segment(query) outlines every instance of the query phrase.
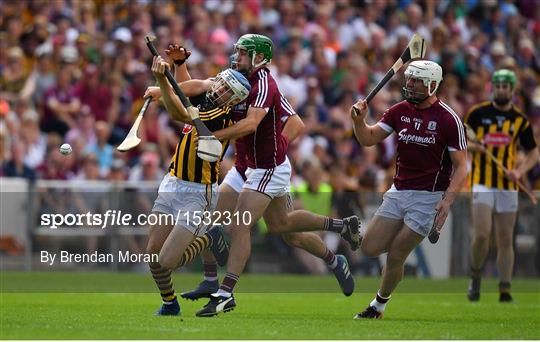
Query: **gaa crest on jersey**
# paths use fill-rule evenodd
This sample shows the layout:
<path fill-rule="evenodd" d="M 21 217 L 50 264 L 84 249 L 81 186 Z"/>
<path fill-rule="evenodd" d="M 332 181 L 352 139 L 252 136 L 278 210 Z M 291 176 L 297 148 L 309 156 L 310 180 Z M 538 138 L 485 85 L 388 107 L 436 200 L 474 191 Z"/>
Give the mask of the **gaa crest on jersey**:
<path fill-rule="evenodd" d="M 427 129 L 433 131 L 435 131 L 437 127 L 437 122 L 435 121 L 429 121 L 428 124 Z"/>
<path fill-rule="evenodd" d="M 184 134 L 184 135 L 188 134 L 193 130 L 193 126 L 189 124 L 185 124 L 182 130 L 182 134 Z"/>

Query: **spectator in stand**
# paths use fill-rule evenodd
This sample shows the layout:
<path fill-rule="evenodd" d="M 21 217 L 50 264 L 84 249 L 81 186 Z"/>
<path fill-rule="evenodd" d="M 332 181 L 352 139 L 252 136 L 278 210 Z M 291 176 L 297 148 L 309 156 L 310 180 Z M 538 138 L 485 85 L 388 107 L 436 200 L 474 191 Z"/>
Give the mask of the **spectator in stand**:
<path fill-rule="evenodd" d="M 159 169 L 159 157 L 157 153 L 148 151 L 149 152 L 144 152 L 141 156 L 139 164 L 133 168 L 129 176 L 129 181 L 160 181 L 163 177 L 163 171 Z"/>
<path fill-rule="evenodd" d="M 80 110 L 81 104 L 74 92 L 74 89 L 72 84 L 73 76 L 71 67 L 64 64 L 60 68 L 58 73 L 57 84 L 45 91 L 43 102 L 44 106 L 43 114 L 41 118 L 41 129 L 45 132 L 55 132 L 63 136 L 66 134 L 70 127 L 75 127 L 74 115 Z"/>
<path fill-rule="evenodd" d="M 96 139 L 95 143 L 87 147 L 86 151 L 96 156 L 98 161 L 100 177 L 104 177 L 108 172 L 111 166 L 113 161 L 113 157 L 114 149 L 108 142 L 110 134 L 110 125 L 103 121 L 97 121 L 95 124 Z"/>
<path fill-rule="evenodd" d="M 26 154 L 26 149 L 27 147 L 25 143 L 21 141 L 16 141 L 12 143 L 11 150 L 11 159 L 5 162 L 3 166 L 3 172 L 6 177 L 21 177 L 33 181 L 36 179 L 36 175 L 33 169 L 24 164 L 24 157 Z"/>
<path fill-rule="evenodd" d="M 97 141 L 96 137 L 95 122 L 94 115 L 91 115 L 89 106 L 83 105 L 80 111 L 77 116 L 76 126 L 70 129 L 67 133 L 65 137 L 65 142 L 72 144 L 76 139 L 81 138 L 83 139 L 85 145 L 95 145 Z"/>
<path fill-rule="evenodd" d="M 45 156 L 47 144 L 47 139 L 45 134 L 40 131 L 38 122 L 39 120 L 38 114 L 34 110 L 29 110 L 24 113 L 23 119 L 22 117 L 21 139 L 26 145 L 26 153 L 24 159 L 25 165 L 32 169 L 34 169 L 43 163 Z"/>
<path fill-rule="evenodd" d="M 6 63 L 3 67 L 0 76 L 0 97 L 9 101 L 12 103 L 19 100 L 27 101 L 31 98 L 34 87 L 33 78 L 28 77 L 30 76 L 28 70 L 25 70 L 24 59 L 24 52 L 20 47 L 15 46 L 10 48 L 5 52 L 7 57 Z"/>
<path fill-rule="evenodd" d="M 73 93 L 79 100 L 82 105 L 87 105 L 90 109 L 93 116 L 95 117 L 96 121 L 102 121 L 110 123 L 110 120 L 112 116 L 109 112 L 113 100 L 108 87 L 103 84 L 100 79 L 100 73 L 98 68 L 96 65 L 90 64 L 85 68 L 83 76 L 76 85 Z M 70 127 L 74 126 L 73 121 Z"/>

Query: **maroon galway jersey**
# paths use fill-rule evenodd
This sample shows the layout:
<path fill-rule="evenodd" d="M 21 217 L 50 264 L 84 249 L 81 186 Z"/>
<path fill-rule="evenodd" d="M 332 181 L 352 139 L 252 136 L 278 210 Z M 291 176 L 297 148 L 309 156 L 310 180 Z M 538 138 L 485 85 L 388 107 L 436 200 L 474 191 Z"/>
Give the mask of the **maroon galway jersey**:
<path fill-rule="evenodd" d="M 236 144 L 236 158 L 235 167 L 242 175 L 247 167 L 268 169 L 273 168 L 284 162 L 288 145 L 287 141 L 281 134 L 282 128 L 282 124 L 290 116 L 296 114 L 289 103 L 281 94 L 274 79 L 267 68 L 261 68 L 248 78 L 251 86 L 251 90 L 244 104 L 245 110 L 241 114 L 236 111 L 232 118 L 237 121 L 245 117 L 250 106 L 257 108 L 263 108 L 267 109 L 267 113 L 259 124 L 255 133 L 237 139 Z"/>
<path fill-rule="evenodd" d="M 452 166 L 449 151 L 465 150 L 467 146 L 463 124 L 457 114 L 446 104 L 438 99 L 433 105 L 425 109 L 418 109 L 406 101 L 398 103 L 387 110 L 378 124 L 382 128 L 388 132 L 396 132 L 398 140 L 397 153 L 397 166 L 394 178 L 394 185 L 399 190 L 445 191 L 449 186 L 452 170 Z"/>

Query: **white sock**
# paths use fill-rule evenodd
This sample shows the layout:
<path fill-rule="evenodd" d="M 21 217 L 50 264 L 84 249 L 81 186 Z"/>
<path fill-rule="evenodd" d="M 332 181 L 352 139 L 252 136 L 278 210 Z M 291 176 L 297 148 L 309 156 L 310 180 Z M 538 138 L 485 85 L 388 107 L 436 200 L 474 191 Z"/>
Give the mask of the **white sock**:
<path fill-rule="evenodd" d="M 231 297 L 232 294 L 230 292 L 226 292 L 226 291 L 220 288 L 220 290 L 219 288 L 216 294 L 223 297 L 227 297 L 227 298 Z"/>
<path fill-rule="evenodd" d="M 328 265 L 330 269 L 334 270 L 337 266 L 338 260 L 337 262 L 337 257 L 335 257 L 333 262 L 332 263 Z"/>
<path fill-rule="evenodd" d="M 216 277 L 212 277 L 204 276 L 204 280 L 207 281 L 217 281 L 218 279 L 217 275 Z"/>
<path fill-rule="evenodd" d="M 377 296 L 370 304 L 370 306 L 374 307 L 378 312 L 383 312 L 387 303 L 388 302 L 382 303 L 381 304 L 378 300 L 377 302 Z M 389 300 L 390 298 L 390 296 L 386 298 L 382 297 L 378 292 L 377 295 L 378 296 L 383 299 Z"/>

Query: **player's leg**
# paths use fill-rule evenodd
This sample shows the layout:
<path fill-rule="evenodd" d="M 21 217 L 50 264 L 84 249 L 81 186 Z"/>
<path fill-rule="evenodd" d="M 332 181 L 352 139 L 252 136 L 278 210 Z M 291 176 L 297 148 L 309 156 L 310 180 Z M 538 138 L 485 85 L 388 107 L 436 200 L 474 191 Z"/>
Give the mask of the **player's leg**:
<path fill-rule="evenodd" d="M 389 250 L 390 245 L 396 235 L 398 230 L 403 226 L 404 212 L 400 202 L 401 197 L 406 196 L 406 193 L 394 191 L 387 191 L 383 197 L 383 202 L 377 210 L 369 224 L 362 238 L 360 247 L 363 254 L 368 257 L 376 257 Z"/>
<path fill-rule="evenodd" d="M 499 282 L 500 302 L 511 302 L 512 298 L 510 294 L 510 288 L 514 262 L 513 236 L 516 219 L 516 213 L 496 213 L 494 216 L 494 223 L 497 251 L 497 263 L 499 274 Z"/>
<path fill-rule="evenodd" d="M 392 293 L 402 279 L 404 271 L 404 264 L 407 257 L 419 243 L 423 240 L 424 236 L 414 231 L 405 224 L 394 237 L 389 248 L 386 264 L 383 271 L 380 287 L 375 298 L 365 310 L 354 317 L 357 318 L 381 318 L 385 308 L 386 304 L 390 298 Z"/>
<path fill-rule="evenodd" d="M 217 270 L 218 263 L 212 251 L 208 249 L 203 249 L 201 254 L 203 262 L 204 279 L 194 290 L 182 293 L 181 297 L 186 299 L 195 300 L 206 297 L 206 298 L 210 297 L 210 294 L 217 292 L 219 285 Z M 219 188 L 219 195 L 217 205 L 215 211 L 221 213 L 213 217 L 223 218 L 223 213 L 233 213 L 237 202 L 239 193 L 224 181 Z M 241 184 L 243 184 L 243 180 L 239 174 Z M 230 171 L 227 175 L 226 179 L 230 179 L 229 175 Z M 224 263 L 220 262 L 220 266 L 224 266 Z M 197 237 L 196 242 L 200 239 Z"/>
<path fill-rule="evenodd" d="M 180 310 L 173 287 L 172 278 L 171 276 L 172 272 L 170 269 L 164 267 L 158 262 L 150 262 L 149 267 L 154 281 L 160 292 L 163 304 L 161 308 L 156 313 L 156 315 L 175 315 L 179 314 Z M 146 254 L 159 254 L 162 246 L 173 227 L 173 224 L 168 225 L 154 226 L 150 227 L 148 242 L 146 250 Z"/>
<path fill-rule="evenodd" d="M 380 216 L 385 214 L 378 212 L 370 222 L 364 235 L 360 247 L 363 254 L 368 257 L 376 257 L 383 253 L 388 251 L 392 241 L 403 224 L 403 220 L 399 218 Z"/>
<path fill-rule="evenodd" d="M 306 232 L 296 232 L 294 233 L 281 233 L 282 237 L 286 243 L 293 247 L 301 248 L 313 255 L 322 259 L 334 273 L 343 292 L 346 296 L 350 296 L 354 290 L 354 280 L 351 274 L 347 260 L 343 255 L 336 256 L 332 251 L 327 248 L 320 236 L 314 233 Z M 287 225 L 291 224 L 289 219 L 284 220 L 280 215 L 283 211 L 291 213 L 290 197 L 288 195 L 273 200 L 269 205 L 264 215 L 265 221 L 270 232 L 274 235 L 279 229 L 280 225 Z"/>
<path fill-rule="evenodd" d="M 514 262 L 513 238 L 517 215 L 518 203 L 518 196 L 516 191 L 501 191 L 496 194 L 495 212 L 493 220 L 495 231 L 497 250 L 497 263 L 499 274 L 499 289 L 500 295 L 499 300 L 502 302 L 512 302 L 512 297 L 510 293 L 511 284 Z"/>
<path fill-rule="evenodd" d="M 386 304 L 394 290 L 403 277 L 404 265 L 406 259 L 410 253 L 429 233 L 436 215 L 436 205 L 442 198 L 443 192 L 408 191 L 386 193 L 383 202 L 376 215 L 385 215 L 390 216 L 394 215 L 394 219 L 388 219 L 386 228 L 392 237 L 385 239 L 391 241 L 388 247 L 387 261 L 383 271 L 380 288 L 375 298 L 365 310 L 354 317 L 357 318 L 381 318 Z M 392 233 L 392 221 L 394 223 L 403 215 L 403 224 L 397 232 Z M 364 240 L 377 238 L 376 234 L 368 237 L 369 229 Z M 382 243 L 376 247 L 383 248 Z M 372 239 L 371 243 L 377 245 Z"/>
<path fill-rule="evenodd" d="M 159 215 L 158 221 L 161 225 L 152 226 L 149 231 L 149 236 L 146 251 L 149 254 L 159 254 L 164 243 L 174 226 L 174 220 L 169 218 L 173 216 L 173 209 L 170 205 L 174 196 L 174 181 L 173 177 L 167 174 L 163 179 L 160 185 L 157 198 L 152 209 L 152 215 Z M 163 266 L 158 262 L 151 262 L 149 265 L 152 276 L 160 292 L 162 300 L 162 305 L 155 315 L 179 315 L 180 309 L 173 286 L 171 274 L 171 270 Z"/>
<path fill-rule="evenodd" d="M 471 259 L 470 277 L 471 277 L 468 289 L 467 296 L 470 301 L 478 301 L 480 296 L 482 269 L 489 250 L 489 246 L 492 227 L 492 210 L 494 203 L 494 193 L 489 191 L 478 192 L 473 192 L 472 217 L 473 231 L 471 244 L 470 261 Z"/>
<path fill-rule="evenodd" d="M 159 259 L 161 266 L 173 270 L 179 267 L 180 261 L 182 256 L 184 252 L 191 243 L 195 238 L 195 234 L 183 226 L 176 225 L 168 236 L 163 245 L 159 254 Z"/>
<path fill-rule="evenodd" d="M 221 312 L 226 312 L 232 310 L 236 305 L 232 294 L 235 286 L 240 276 L 251 253 L 251 229 L 256 222 L 261 218 L 272 199 L 266 194 L 246 188 L 240 193 L 235 211 L 235 213 L 240 214 L 231 220 L 230 231 L 231 241 L 229 257 L 227 265 L 227 271 L 217 293 L 212 295 L 211 300 L 200 310 L 195 314 L 199 317 L 208 317 L 213 316 Z M 286 217 L 286 211 L 282 213 Z"/>
<path fill-rule="evenodd" d="M 239 196 L 230 228 L 231 242 L 230 255 L 227 266 L 227 272 L 217 293 L 213 294 L 208 304 L 195 314 L 200 317 L 214 316 L 220 312 L 226 312 L 232 310 L 236 305 L 232 293 L 240 275 L 243 270 L 251 252 L 251 228 L 261 218 L 272 201 L 286 195 L 289 187 L 291 174 L 291 166 L 287 158 L 283 163 L 272 169 L 253 169 L 249 168 L 246 172 L 247 179 Z M 287 218 L 287 210 L 279 205 L 281 217 Z"/>
<path fill-rule="evenodd" d="M 342 219 L 337 219 L 315 214 L 305 210 L 296 210 L 289 213 L 289 214 L 285 220 L 286 224 L 280 224 L 276 226 L 276 233 L 306 232 L 313 231 L 330 231 L 338 233 L 348 242 L 353 250 L 358 249 L 360 243 L 359 230 L 359 221 L 357 217 L 353 216 Z"/>

